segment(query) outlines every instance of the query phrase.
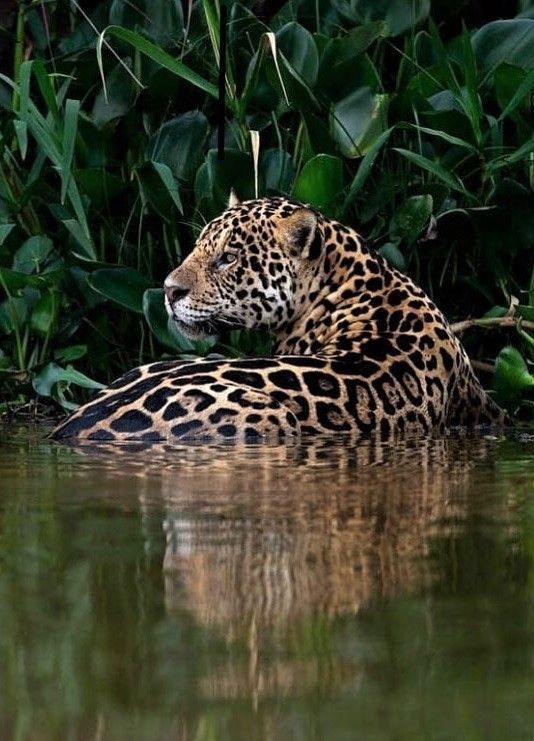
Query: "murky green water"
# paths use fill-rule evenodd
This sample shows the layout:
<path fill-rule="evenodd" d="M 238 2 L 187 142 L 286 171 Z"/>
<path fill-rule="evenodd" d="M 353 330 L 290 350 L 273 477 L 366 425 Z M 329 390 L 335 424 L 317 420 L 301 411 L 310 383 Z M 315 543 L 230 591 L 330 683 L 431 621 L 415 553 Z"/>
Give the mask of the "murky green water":
<path fill-rule="evenodd" d="M 2 739 L 307 739 L 532 739 L 534 729 L 534 438 L 429 440 L 388 446 L 355 446 L 346 441 L 309 441 L 282 446 L 250 445 L 70 449 L 41 442 L 37 433 L 4 431 L 0 451 L 0 726 Z"/>

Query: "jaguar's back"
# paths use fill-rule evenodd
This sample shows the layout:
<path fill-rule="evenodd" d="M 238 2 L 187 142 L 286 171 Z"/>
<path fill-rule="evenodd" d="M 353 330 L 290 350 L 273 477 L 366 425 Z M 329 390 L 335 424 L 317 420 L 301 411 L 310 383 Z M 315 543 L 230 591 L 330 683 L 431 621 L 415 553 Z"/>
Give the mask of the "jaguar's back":
<path fill-rule="evenodd" d="M 505 415 L 487 396 L 475 377 L 466 354 L 439 310 L 420 288 L 374 253 L 355 231 L 304 206 L 281 198 L 267 198 L 241 203 L 237 202 L 204 229 L 193 252 L 165 281 L 166 305 L 179 330 L 189 338 L 198 338 L 230 328 L 247 327 L 270 331 L 275 337 L 274 358 L 159 362 L 131 370 L 59 426 L 52 435 L 57 439 L 80 437 L 99 440 L 124 439 L 222 438 L 333 432 L 378 433 L 384 437 L 398 432 L 442 430 L 447 426 L 503 424 Z"/>

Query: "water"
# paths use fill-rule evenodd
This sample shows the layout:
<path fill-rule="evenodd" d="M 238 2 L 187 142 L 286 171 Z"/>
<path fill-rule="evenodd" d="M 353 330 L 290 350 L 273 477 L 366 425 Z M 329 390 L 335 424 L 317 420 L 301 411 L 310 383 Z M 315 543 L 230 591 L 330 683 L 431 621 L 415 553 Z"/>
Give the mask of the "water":
<path fill-rule="evenodd" d="M 42 441 L 42 432 L 4 430 L 0 450 L 0 732 L 1 739 L 193 739 L 197 741 L 227 739 L 534 739 L 534 437 L 416 440 L 394 445 L 355 445 L 341 438 L 272 445 L 86 447 L 71 449 Z"/>

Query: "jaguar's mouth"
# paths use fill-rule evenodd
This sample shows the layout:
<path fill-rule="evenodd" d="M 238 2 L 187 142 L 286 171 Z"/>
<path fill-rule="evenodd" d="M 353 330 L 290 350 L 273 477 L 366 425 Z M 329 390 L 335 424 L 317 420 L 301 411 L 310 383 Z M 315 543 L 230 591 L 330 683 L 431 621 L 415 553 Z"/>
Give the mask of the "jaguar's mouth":
<path fill-rule="evenodd" d="M 179 333 L 186 338 L 192 340 L 201 340 L 218 333 L 207 322 L 186 322 L 173 315 L 174 322 Z"/>
<path fill-rule="evenodd" d="M 195 321 L 191 320 L 187 321 L 180 319 L 173 314 L 172 317 L 179 332 L 188 339 L 193 340 L 199 340 L 218 335 L 233 330 L 243 329 L 244 325 L 238 323 L 231 320 L 224 319 L 221 317 Z"/>

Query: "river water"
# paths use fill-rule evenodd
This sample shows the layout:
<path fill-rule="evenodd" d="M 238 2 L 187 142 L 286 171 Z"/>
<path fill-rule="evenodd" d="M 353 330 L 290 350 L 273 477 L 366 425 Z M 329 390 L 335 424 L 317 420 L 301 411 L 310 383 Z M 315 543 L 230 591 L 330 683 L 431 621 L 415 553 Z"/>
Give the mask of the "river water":
<path fill-rule="evenodd" d="M 5 739 L 216 740 L 221 739 L 534 739 L 534 436 L 525 432 L 504 436 L 409 440 L 393 444 L 355 443 L 343 438 L 275 444 L 85 446 L 73 449 L 44 441 L 42 430 L 3 429 L 0 439 L 0 738 Z"/>

